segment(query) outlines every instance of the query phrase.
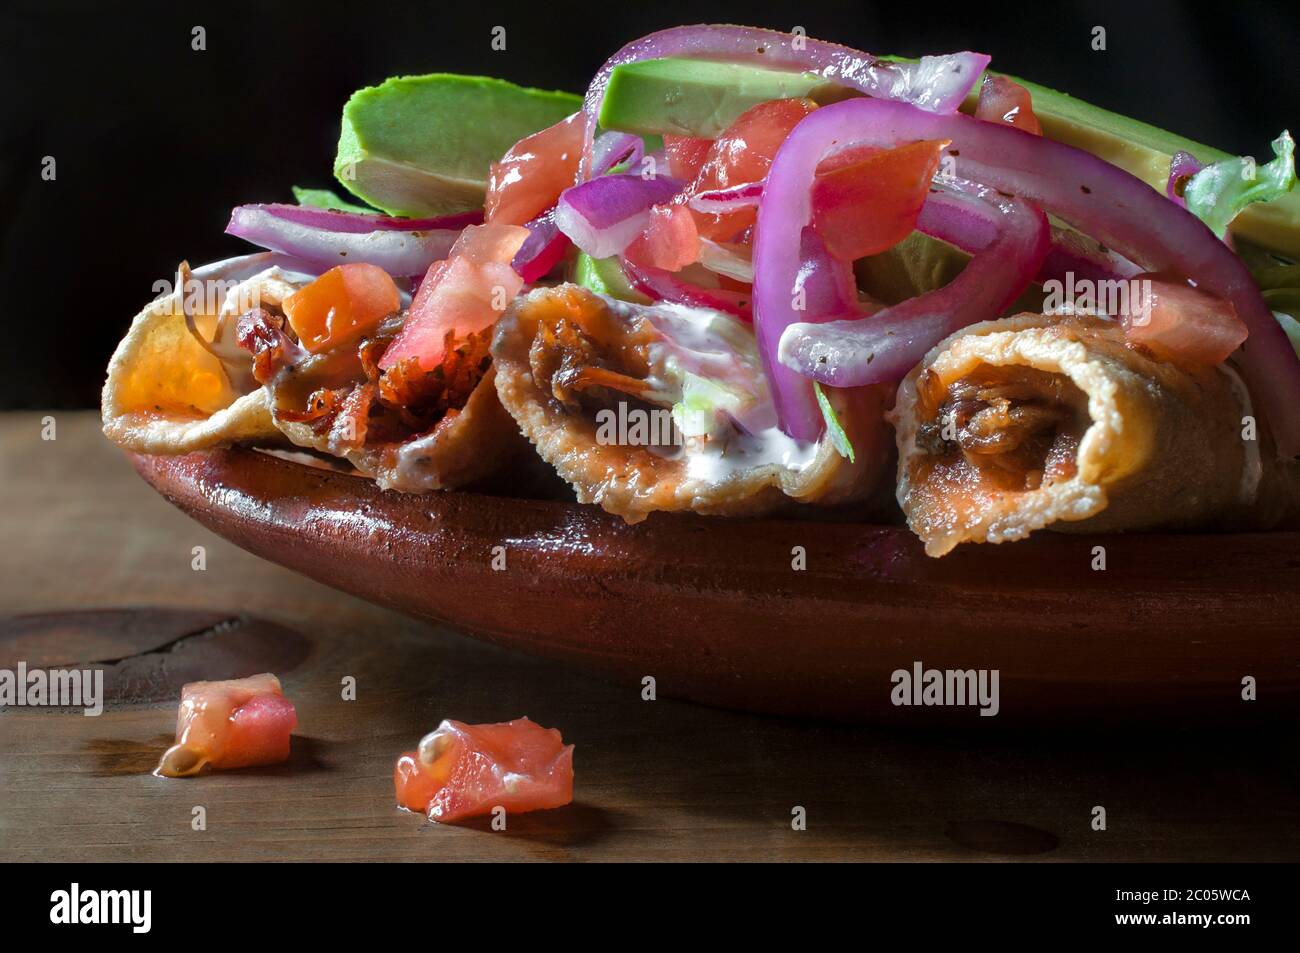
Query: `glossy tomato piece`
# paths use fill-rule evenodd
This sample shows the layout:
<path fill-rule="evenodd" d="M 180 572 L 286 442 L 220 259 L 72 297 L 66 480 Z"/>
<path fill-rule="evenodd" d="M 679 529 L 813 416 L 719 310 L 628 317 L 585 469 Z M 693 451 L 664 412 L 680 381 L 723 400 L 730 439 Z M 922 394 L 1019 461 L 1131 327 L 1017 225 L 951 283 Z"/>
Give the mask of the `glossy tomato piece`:
<path fill-rule="evenodd" d="M 668 175 L 681 181 L 692 182 L 699 174 L 713 144 L 712 139 L 684 136 L 663 135 L 665 154 L 668 166 Z"/>
<path fill-rule="evenodd" d="M 1142 346 L 1159 359 L 1177 363 L 1214 365 L 1222 362 L 1244 343 L 1248 335 L 1247 327 L 1238 317 L 1231 302 L 1180 281 L 1144 275 L 1129 282 L 1130 291 L 1128 312 L 1118 315 L 1129 343 Z M 1149 289 L 1148 295 L 1140 289 Z"/>
<path fill-rule="evenodd" d="M 760 181 L 765 178 L 777 151 L 796 125 L 817 107 L 810 99 L 785 99 L 760 103 L 741 114 L 710 147 L 695 179 L 685 191 L 689 195 Z M 726 213 L 695 213 L 700 236 L 716 241 L 729 241 L 754 224 L 757 215 L 755 207 Z"/>
<path fill-rule="evenodd" d="M 812 199 L 814 228 L 832 256 L 841 261 L 850 261 L 885 251 L 909 235 L 913 230 L 939 165 L 941 151 L 948 143 L 943 140 L 925 140 L 889 149 L 854 147 L 830 157 L 820 165 L 813 186 Z"/>
<path fill-rule="evenodd" d="M 303 347 L 314 353 L 331 348 L 355 339 L 374 329 L 383 318 L 400 309 L 400 294 L 392 278 L 383 269 L 371 264 L 357 263 L 334 267 L 284 300 L 282 305 L 286 316 Z"/>
<path fill-rule="evenodd" d="M 509 814 L 560 807 L 573 801 L 573 745 L 565 745 L 559 730 L 543 728 L 526 717 L 503 723 L 472 725 L 445 719 L 436 730 L 423 738 L 417 751 L 402 754 L 396 765 L 394 775 L 397 800 L 401 807 L 426 813 L 432 821 L 448 822 L 490 813 L 499 806 Z"/>
<path fill-rule="evenodd" d="M 624 252 L 625 256 L 637 264 L 672 272 L 676 272 L 696 261 L 700 257 L 701 245 L 695 219 L 688 207 L 678 204 L 667 204 L 652 208 L 648 221 L 640 236 L 633 241 Z"/>
<path fill-rule="evenodd" d="M 556 124 L 520 140 L 502 158 L 491 166 L 485 206 L 485 217 L 487 222 L 511 225 L 523 225 L 554 205 L 562 191 L 574 184 L 585 140 L 583 114 L 579 112 Z"/>
<path fill-rule="evenodd" d="M 1011 125 L 1037 135 L 1042 135 L 1041 124 L 1033 111 L 1031 94 L 1022 86 L 1007 77 L 986 74 L 982 82 L 975 115 L 978 119 Z"/>
<path fill-rule="evenodd" d="M 489 224 L 467 227 L 458 239 L 446 260 L 431 264 L 410 307 L 406 323 L 380 360 L 379 365 L 384 371 L 407 358 L 416 357 L 423 371 L 432 371 L 443 362 L 448 331 L 462 338 L 492 325 L 522 288 L 524 279 L 510 266 L 513 258 L 529 235 L 528 229 L 512 225 Z"/>
<path fill-rule="evenodd" d="M 268 673 L 237 680 L 189 683 L 183 686 L 181 703 L 177 718 L 176 743 L 163 755 L 156 772 L 163 776 L 178 777 L 196 774 L 206 765 L 218 770 L 279 763 L 287 760 L 290 750 L 290 735 L 298 723 L 293 703 L 284 697 L 279 679 Z"/>

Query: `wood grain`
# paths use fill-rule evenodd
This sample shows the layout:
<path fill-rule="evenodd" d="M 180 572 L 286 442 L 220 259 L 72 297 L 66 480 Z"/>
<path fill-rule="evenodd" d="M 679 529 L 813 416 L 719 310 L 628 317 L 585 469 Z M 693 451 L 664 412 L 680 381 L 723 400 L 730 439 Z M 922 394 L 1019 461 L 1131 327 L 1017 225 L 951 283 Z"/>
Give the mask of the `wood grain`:
<path fill-rule="evenodd" d="M 1300 827 L 1293 725 L 1208 723 L 1186 732 L 1138 719 L 1115 727 L 1041 725 L 1011 729 L 990 718 L 943 730 L 859 728 L 739 714 L 665 700 L 642 702 L 638 692 L 480 643 L 364 603 L 245 553 L 194 523 L 153 493 L 99 435 L 93 414 L 58 413 L 58 440 L 41 441 L 39 413 L 0 417 L 0 511 L 5 546 L 0 560 L 0 612 L 10 614 L 153 607 L 260 617 L 304 634 L 311 651 L 284 676 L 302 726 L 288 765 L 171 782 L 147 774 L 172 731 L 175 708 L 170 702 L 116 706 L 99 716 L 15 708 L 0 712 L 0 860 L 900 860 L 1299 859 Z M 391 775 L 393 757 L 441 719 L 499 720 L 525 713 L 576 743 L 577 803 L 565 809 L 511 818 L 507 831 L 430 825 L 393 807 Z M 349 674 L 358 680 L 358 700 L 343 702 L 339 683 Z M 1107 807 L 1107 831 L 1088 828 L 1093 805 Z M 807 809 L 808 830 L 790 830 L 793 807 Z M 195 545 L 206 546 L 207 571 L 190 568 Z M 191 830 L 191 810 L 206 808 L 207 831 Z"/>

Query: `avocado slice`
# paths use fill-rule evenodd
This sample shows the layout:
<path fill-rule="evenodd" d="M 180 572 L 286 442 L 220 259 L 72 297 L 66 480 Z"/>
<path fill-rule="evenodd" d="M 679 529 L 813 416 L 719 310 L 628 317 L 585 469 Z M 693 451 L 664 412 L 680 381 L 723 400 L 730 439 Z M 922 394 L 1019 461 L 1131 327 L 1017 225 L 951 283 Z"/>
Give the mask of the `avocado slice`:
<path fill-rule="evenodd" d="M 1087 103 L 1069 95 L 1017 77 L 1007 76 L 1030 91 L 1034 110 L 1047 137 L 1085 150 L 1131 173 L 1162 193 L 1166 188 L 1172 156 L 1179 151 L 1189 152 L 1204 164 L 1234 157 L 1229 153 Z M 1295 258 L 1300 257 L 1300 191 L 1293 191 L 1272 201 L 1250 205 L 1235 218 L 1230 227 L 1232 234 Z M 961 109 L 973 113 L 978 100 L 978 86 L 968 97 Z"/>
<path fill-rule="evenodd" d="M 642 304 L 651 304 L 651 299 L 636 290 L 627 279 L 617 258 L 598 259 L 579 251 L 574 267 L 573 282 L 597 293 L 622 300 Z"/>
<path fill-rule="evenodd" d="M 296 201 L 300 206 L 367 214 L 374 214 L 376 210 L 349 202 L 343 199 L 330 189 L 322 189 L 293 186 L 292 191 Z"/>
<path fill-rule="evenodd" d="M 752 106 L 774 99 L 811 98 L 822 104 L 844 98 L 849 92 L 814 73 L 780 70 L 743 64 L 672 57 L 625 63 L 612 70 L 598 119 L 603 128 L 638 133 L 716 138 L 738 117 Z"/>
<path fill-rule="evenodd" d="M 493 78 L 450 74 L 397 77 L 354 93 L 343 108 L 342 127 L 334 169 L 335 176 L 350 193 L 388 214 L 412 217 L 435 216 L 473 210 L 484 203 L 489 166 L 520 139 L 566 118 L 581 107 L 581 97 L 570 93 L 527 88 Z"/>
<path fill-rule="evenodd" d="M 833 85 L 812 74 L 739 64 L 669 57 L 620 65 L 612 73 L 599 116 L 602 127 L 627 131 L 716 138 L 736 117 L 755 104 L 771 99 L 807 96 L 822 104 L 857 95 L 855 91 Z M 1187 151 L 1206 164 L 1232 157 L 1229 153 L 1101 108 L 1052 89 L 1015 77 L 1009 77 L 1029 90 L 1045 136 L 1084 149 L 1135 175 L 1163 194 L 1173 153 Z M 1274 200 L 1249 206 L 1231 223 L 1234 236 L 1300 259 L 1300 190 Z M 973 112 L 978 99 L 978 85 L 963 104 L 963 111 Z M 907 58 L 891 56 L 881 58 L 901 62 Z"/>

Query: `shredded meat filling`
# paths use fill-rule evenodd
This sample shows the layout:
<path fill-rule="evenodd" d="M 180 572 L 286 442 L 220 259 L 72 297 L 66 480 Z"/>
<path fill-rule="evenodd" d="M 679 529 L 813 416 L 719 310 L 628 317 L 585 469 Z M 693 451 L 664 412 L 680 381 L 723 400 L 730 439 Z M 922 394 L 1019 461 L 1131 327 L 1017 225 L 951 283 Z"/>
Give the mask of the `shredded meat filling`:
<path fill-rule="evenodd" d="M 253 355 L 253 375 L 258 384 L 266 384 L 282 369 L 305 358 L 306 354 L 293 339 L 285 317 L 277 310 L 259 307 L 251 309 L 239 317 L 236 326 L 236 339 L 239 346 Z"/>
<path fill-rule="evenodd" d="M 378 361 L 404 325 L 405 314 L 392 315 L 360 343 L 343 346 L 324 353 L 308 355 L 290 339 L 283 319 L 257 308 L 241 318 L 241 344 L 254 354 L 257 380 L 271 383 L 275 390 L 277 418 L 307 424 L 316 435 L 326 435 L 331 451 L 338 453 L 370 446 L 399 444 L 429 432 L 443 420 L 457 415 L 490 367 L 490 328 L 460 339 L 448 331 L 443 362 L 427 372 L 414 357 L 381 371 Z"/>
<path fill-rule="evenodd" d="M 530 302 L 528 306 L 537 322 L 537 330 L 529 355 L 534 382 L 570 410 L 577 411 L 590 404 L 607 406 L 625 395 L 649 402 L 662 399 L 651 377 L 649 346 L 658 335 L 640 322 L 630 325 L 620 322 L 599 298 L 576 288 L 557 289 L 540 302 Z"/>
<path fill-rule="evenodd" d="M 1078 444 L 1087 423 L 1084 395 L 1065 378 L 1033 369 L 982 367 L 976 372 L 952 383 L 946 390 L 933 370 L 926 370 L 917 385 L 923 422 L 917 433 L 917 446 L 931 456 L 947 459 L 961 458 L 971 468 L 1000 471 L 1028 491 L 1075 475 Z"/>

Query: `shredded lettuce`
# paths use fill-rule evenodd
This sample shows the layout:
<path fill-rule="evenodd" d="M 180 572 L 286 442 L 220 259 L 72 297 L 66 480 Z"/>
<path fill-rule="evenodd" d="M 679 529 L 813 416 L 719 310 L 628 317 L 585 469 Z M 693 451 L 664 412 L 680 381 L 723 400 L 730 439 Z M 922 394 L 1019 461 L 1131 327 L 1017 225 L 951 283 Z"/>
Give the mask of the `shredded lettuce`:
<path fill-rule="evenodd" d="M 297 203 L 302 206 L 358 213 L 376 214 L 376 210 L 359 205 L 341 198 L 330 189 L 318 189 L 293 186 L 292 190 Z"/>
<path fill-rule="evenodd" d="M 682 399 L 672 407 L 672 417 L 681 433 L 687 437 L 710 436 L 718 434 L 728 426 L 728 417 L 735 418 L 740 416 L 748 400 L 746 395 L 739 391 L 688 371 L 682 371 Z"/>
<path fill-rule="evenodd" d="M 852 445 L 820 383 L 814 380 L 814 387 L 818 403 L 824 418 L 831 441 L 837 451 L 851 463 L 855 462 L 855 453 Z"/>
<path fill-rule="evenodd" d="M 1292 190 L 1296 182 L 1294 157 L 1295 143 L 1287 130 L 1271 143 L 1276 158 L 1260 166 L 1250 157 L 1226 159 L 1207 166 L 1195 174 L 1187 183 L 1184 193 L 1186 207 L 1222 238 L 1226 235 L 1228 225 L 1245 207 L 1253 203 L 1271 201 Z"/>

